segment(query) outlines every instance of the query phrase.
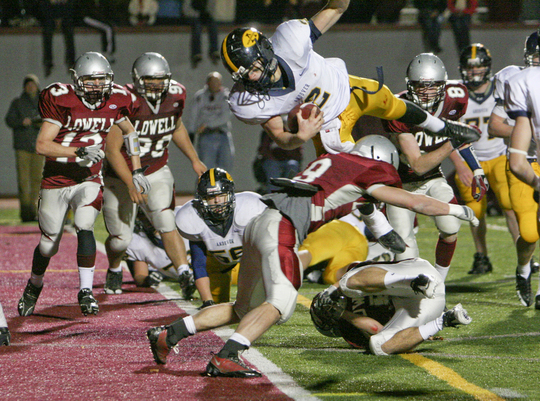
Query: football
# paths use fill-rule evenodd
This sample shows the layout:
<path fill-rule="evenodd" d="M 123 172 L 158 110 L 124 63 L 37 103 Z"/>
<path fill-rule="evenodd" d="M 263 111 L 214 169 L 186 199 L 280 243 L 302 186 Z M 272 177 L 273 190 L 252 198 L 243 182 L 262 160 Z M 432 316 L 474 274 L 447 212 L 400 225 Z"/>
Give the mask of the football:
<path fill-rule="evenodd" d="M 297 115 L 298 111 L 301 110 L 302 112 L 302 118 L 307 119 L 309 118 L 312 109 L 317 108 L 316 115 L 319 115 L 320 111 L 321 111 L 319 107 L 313 103 L 304 103 L 296 105 L 288 114 L 288 118 L 287 123 L 290 133 L 297 133 L 299 129 Z"/>

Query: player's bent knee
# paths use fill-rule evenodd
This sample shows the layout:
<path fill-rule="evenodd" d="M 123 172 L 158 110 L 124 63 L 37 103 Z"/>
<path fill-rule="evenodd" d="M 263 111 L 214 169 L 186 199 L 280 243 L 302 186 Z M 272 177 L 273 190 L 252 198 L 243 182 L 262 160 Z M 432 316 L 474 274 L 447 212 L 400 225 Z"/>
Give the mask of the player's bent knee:
<path fill-rule="evenodd" d="M 170 209 L 166 209 L 158 212 L 152 212 L 151 214 L 152 222 L 156 230 L 162 233 L 170 232 L 176 230 L 176 225 L 174 211 Z"/>
<path fill-rule="evenodd" d="M 115 253 L 122 253 L 127 250 L 131 241 L 131 234 L 130 236 L 126 236 L 122 235 L 123 236 L 110 236 L 107 242 L 107 249 Z"/>

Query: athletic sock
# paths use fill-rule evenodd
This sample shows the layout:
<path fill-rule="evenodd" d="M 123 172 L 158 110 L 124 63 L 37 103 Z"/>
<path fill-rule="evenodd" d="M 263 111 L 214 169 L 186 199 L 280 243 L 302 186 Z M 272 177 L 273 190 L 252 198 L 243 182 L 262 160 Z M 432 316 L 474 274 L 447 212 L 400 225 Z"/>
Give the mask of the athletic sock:
<path fill-rule="evenodd" d="M 120 265 L 114 268 L 109 267 L 108 270 L 115 273 L 118 273 L 122 271 L 122 266 Z"/>
<path fill-rule="evenodd" d="M 528 263 L 524 265 L 520 265 L 518 264 L 516 272 L 524 278 L 526 279 L 530 276 L 531 272 L 530 261 Z"/>
<path fill-rule="evenodd" d="M 433 336 L 439 332 L 443 327 L 443 321 L 442 314 L 440 317 L 436 319 L 418 327 L 420 335 L 421 335 L 424 340 L 427 340 L 428 338 Z"/>
<path fill-rule="evenodd" d="M 43 286 L 43 282 L 44 274 L 41 274 L 39 275 L 32 272 L 31 274 L 30 281 L 35 287 L 40 288 Z"/>
<path fill-rule="evenodd" d="M 230 338 L 225 344 L 218 354 L 219 357 L 224 358 L 237 357 L 239 352 L 245 350 L 249 348 L 248 346 L 240 343 Z"/>
<path fill-rule="evenodd" d="M 166 343 L 169 348 L 174 347 L 178 342 L 187 337 L 191 335 L 190 331 L 187 326 L 185 320 L 192 316 L 186 318 L 182 318 L 177 320 L 167 327 L 167 334 Z"/>
<path fill-rule="evenodd" d="M 443 280 L 444 281 L 445 281 L 449 271 L 449 265 L 448 267 L 444 267 L 440 266 L 437 264 L 436 263 L 434 267 L 441 276 Z"/>

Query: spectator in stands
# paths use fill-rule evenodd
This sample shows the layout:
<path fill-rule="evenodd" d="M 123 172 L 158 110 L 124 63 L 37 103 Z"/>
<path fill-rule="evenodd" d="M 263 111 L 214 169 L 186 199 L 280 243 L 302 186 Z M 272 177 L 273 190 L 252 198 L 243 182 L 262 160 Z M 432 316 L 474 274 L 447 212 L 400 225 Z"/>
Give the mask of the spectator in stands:
<path fill-rule="evenodd" d="M 443 51 L 439 44 L 441 31 L 441 27 L 443 20 L 443 14 L 447 6 L 447 0 L 413 0 L 414 7 L 418 9 L 418 21 L 422 29 L 424 48 L 425 52 L 429 52 L 437 54 Z"/>
<path fill-rule="evenodd" d="M 220 54 L 218 50 L 218 35 L 217 24 L 209 8 L 210 3 L 206 0 L 184 0 L 182 6 L 183 15 L 189 19 L 191 26 L 191 42 L 190 46 L 191 62 L 192 68 L 196 68 L 203 58 L 201 46 L 202 28 L 204 24 L 207 28 L 208 32 L 209 50 L 209 58 L 215 66 L 220 62 Z"/>
<path fill-rule="evenodd" d="M 447 6 L 450 13 L 449 21 L 451 25 L 458 54 L 460 54 L 463 49 L 470 45 L 470 32 L 471 16 L 475 13 L 478 6 L 478 0 L 448 0 Z"/>
<path fill-rule="evenodd" d="M 107 14 L 106 5 L 104 0 L 78 0 L 76 10 L 78 22 L 80 24 L 90 27 L 99 31 L 101 36 L 101 52 L 111 64 L 115 62 L 114 54 L 116 49 L 116 45 L 115 30 L 113 24 L 109 21 L 110 15 Z"/>
<path fill-rule="evenodd" d="M 65 63 L 68 69 L 73 66 L 75 59 L 74 28 L 74 0 L 38 0 L 38 9 L 39 19 L 42 26 L 43 50 L 43 63 L 46 77 L 50 76 L 53 66 L 53 36 L 56 25 L 56 19 L 61 19 L 61 24 L 65 47 Z"/>
<path fill-rule="evenodd" d="M 231 131 L 231 122 L 232 116 L 227 101 L 229 93 L 229 89 L 222 85 L 222 77 L 219 72 L 215 71 L 207 74 L 206 84 L 203 88 L 196 92 L 192 106 L 188 130 L 195 139 L 197 152 L 201 160 L 209 169 L 219 167 L 227 171 L 232 170 L 235 151 Z"/>
<path fill-rule="evenodd" d="M 24 90 L 20 97 L 13 100 L 5 118 L 6 124 L 13 129 L 13 146 L 15 150 L 18 185 L 18 193 L 20 204 L 20 217 L 23 222 L 37 221 L 37 203 L 41 181 L 41 175 L 44 164 L 44 157 L 36 153 L 36 142 L 41 123 L 38 107 L 39 94 L 40 90 L 38 77 L 33 74 L 29 74 L 24 78 L 23 85 Z"/>
<path fill-rule="evenodd" d="M 284 150 L 277 145 L 263 129 L 260 138 L 260 142 L 256 158 L 253 164 L 253 168 L 256 180 L 262 185 L 257 192 L 264 194 L 272 192 L 281 188 L 271 184 L 270 179 L 282 177 L 287 178 L 292 178 L 300 171 L 303 151 L 302 147 L 291 150 Z"/>

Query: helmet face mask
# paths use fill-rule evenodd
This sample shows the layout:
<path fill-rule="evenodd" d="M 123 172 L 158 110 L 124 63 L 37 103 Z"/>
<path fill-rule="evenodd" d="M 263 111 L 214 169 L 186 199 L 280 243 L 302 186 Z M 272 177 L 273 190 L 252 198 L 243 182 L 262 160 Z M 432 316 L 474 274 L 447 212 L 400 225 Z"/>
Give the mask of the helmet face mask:
<path fill-rule="evenodd" d="M 232 79 L 236 82 L 241 82 L 246 90 L 251 93 L 267 94 L 273 84 L 273 77 L 278 67 L 278 63 L 271 44 L 269 40 L 260 32 L 254 28 L 238 28 L 233 31 L 224 39 L 221 50 L 221 56 L 223 64 L 227 70 L 231 73 Z"/>
<path fill-rule="evenodd" d="M 367 135 L 356 142 L 353 149 L 350 153 L 359 155 L 371 159 L 383 161 L 393 165 L 397 170 L 400 162 L 399 159 L 399 155 L 395 146 L 389 139 L 379 135 Z"/>
<path fill-rule="evenodd" d="M 489 50 L 483 45 L 479 43 L 475 43 L 463 49 L 460 56 L 460 64 L 459 68 L 463 83 L 469 88 L 474 89 L 478 88 L 489 80 L 491 76 L 491 64 L 492 60 Z"/>
<path fill-rule="evenodd" d="M 136 59 L 132 68 L 132 77 L 135 88 L 139 94 L 150 102 L 155 103 L 161 100 L 168 92 L 172 76 L 168 62 L 162 55 L 152 52 L 147 52 Z"/>
<path fill-rule="evenodd" d="M 407 69 L 407 74 L 406 78 L 408 95 L 411 100 L 425 110 L 431 113 L 435 111 L 445 96 L 445 92 L 447 77 L 447 73 L 444 64 L 440 58 L 430 53 L 422 53 L 414 58 L 410 63 Z"/>
<path fill-rule="evenodd" d="M 539 37 L 538 32 L 534 32 L 528 36 L 525 42 L 524 54 L 524 58 L 525 66 L 530 67 L 535 67 L 540 66 L 540 47 L 539 43 L 538 38 Z"/>
<path fill-rule="evenodd" d="M 224 170 L 220 168 L 212 168 L 204 173 L 199 180 L 193 204 L 203 219 L 209 221 L 215 225 L 225 223 L 234 210 L 235 204 L 234 183 L 231 176 Z"/>
<path fill-rule="evenodd" d="M 89 104 L 94 105 L 107 99 L 112 92 L 112 87 L 114 76 L 111 66 L 104 56 L 95 52 L 86 52 L 75 61 L 74 67 L 70 70 L 71 72 L 76 94 L 81 97 Z"/>

